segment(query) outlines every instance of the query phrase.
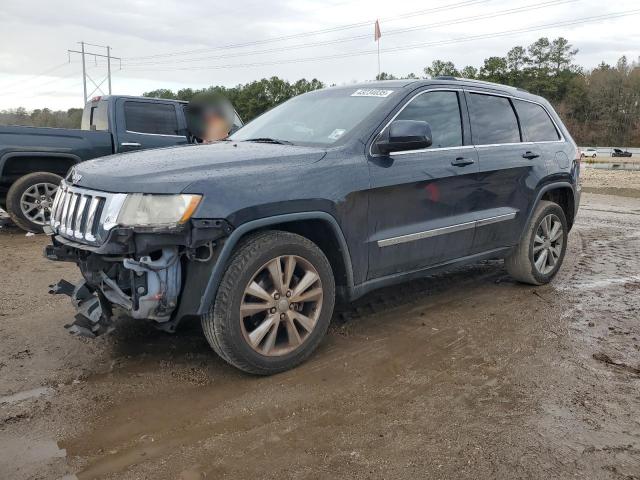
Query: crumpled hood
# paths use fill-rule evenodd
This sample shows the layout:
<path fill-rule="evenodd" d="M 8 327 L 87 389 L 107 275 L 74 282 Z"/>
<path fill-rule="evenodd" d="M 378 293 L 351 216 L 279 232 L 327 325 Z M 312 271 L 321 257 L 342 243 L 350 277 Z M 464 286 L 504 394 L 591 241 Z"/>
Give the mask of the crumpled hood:
<path fill-rule="evenodd" d="M 74 167 L 75 177 L 82 176 L 74 184 L 82 187 L 109 192 L 132 193 L 181 193 L 191 184 L 197 181 L 220 180 L 230 176 L 237 177 L 248 173 L 270 175 L 282 169 L 290 169 L 318 161 L 325 155 L 325 151 L 319 148 L 248 142 L 221 142 L 207 145 L 191 145 L 112 155 L 84 162 Z"/>

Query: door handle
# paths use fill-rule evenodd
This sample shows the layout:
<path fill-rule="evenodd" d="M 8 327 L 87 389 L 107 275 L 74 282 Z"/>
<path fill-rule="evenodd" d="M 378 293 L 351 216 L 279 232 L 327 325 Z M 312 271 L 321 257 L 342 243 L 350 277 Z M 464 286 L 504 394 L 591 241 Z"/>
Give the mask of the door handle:
<path fill-rule="evenodd" d="M 139 147 L 143 146 L 139 143 L 137 142 L 123 142 L 119 145 L 122 147 Z"/>
<path fill-rule="evenodd" d="M 531 160 L 539 157 L 540 155 L 530 151 L 528 151 L 523 154 L 522 155 L 523 158 Z"/>
<path fill-rule="evenodd" d="M 459 167 L 461 167 L 469 165 L 474 163 L 476 162 L 472 159 L 463 157 L 457 157 L 456 159 L 451 161 L 451 165 Z"/>

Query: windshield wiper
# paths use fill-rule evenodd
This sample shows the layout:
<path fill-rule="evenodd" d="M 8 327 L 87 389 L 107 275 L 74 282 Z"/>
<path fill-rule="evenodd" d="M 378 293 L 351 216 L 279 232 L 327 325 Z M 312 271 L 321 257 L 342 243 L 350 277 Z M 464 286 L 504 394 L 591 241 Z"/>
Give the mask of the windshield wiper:
<path fill-rule="evenodd" d="M 293 143 L 289 141 L 277 139 L 266 137 L 257 137 L 259 138 L 254 138 L 243 140 L 247 142 L 268 143 L 284 145 L 293 145 Z"/>

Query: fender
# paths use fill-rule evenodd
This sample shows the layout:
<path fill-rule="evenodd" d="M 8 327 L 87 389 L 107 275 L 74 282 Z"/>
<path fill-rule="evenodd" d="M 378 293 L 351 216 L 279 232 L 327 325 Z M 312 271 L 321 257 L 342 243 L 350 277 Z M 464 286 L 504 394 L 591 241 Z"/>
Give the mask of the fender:
<path fill-rule="evenodd" d="M 82 162 L 81 158 L 74 154 L 68 153 L 63 153 L 40 151 L 15 151 L 11 152 L 7 152 L 0 157 L 0 177 L 3 173 L 5 164 L 6 164 L 7 160 L 18 157 L 37 157 L 41 158 L 68 159 L 72 161 L 75 164 Z"/>
<path fill-rule="evenodd" d="M 521 239 L 526 230 L 526 226 L 530 224 L 529 223 L 537 206 L 541 200 L 542 196 L 548 191 L 560 188 L 570 188 L 572 192 L 574 201 L 574 208 L 577 212 L 578 204 L 576 200 L 576 193 L 574 185 L 568 182 L 564 181 L 554 182 L 547 184 L 540 188 L 537 194 L 535 201 L 532 206 L 529 210 L 525 224 L 524 223 L 525 227 L 521 233 L 520 237 Z"/>
<path fill-rule="evenodd" d="M 346 269 L 348 293 L 350 297 L 353 290 L 353 271 L 349 252 L 344 235 L 336 219 L 328 213 L 320 211 L 311 211 L 279 215 L 253 220 L 242 224 L 232 232 L 226 240 L 216 261 L 206 287 L 201 298 L 197 314 L 204 315 L 212 303 L 232 252 L 239 240 L 247 233 L 268 226 L 302 220 L 321 220 L 330 225 L 338 240 Z"/>

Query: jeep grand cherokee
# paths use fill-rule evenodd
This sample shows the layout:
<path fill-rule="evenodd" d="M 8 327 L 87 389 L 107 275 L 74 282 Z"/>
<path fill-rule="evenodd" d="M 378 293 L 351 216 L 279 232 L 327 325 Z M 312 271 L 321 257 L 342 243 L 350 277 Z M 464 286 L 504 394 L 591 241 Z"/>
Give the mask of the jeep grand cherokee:
<path fill-rule="evenodd" d="M 184 317 L 198 316 L 211 347 L 230 364 L 255 374 L 273 374 L 300 364 L 318 346 L 329 325 L 336 299 L 350 301 L 374 289 L 466 263 L 504 258 L 507 270 L 518 281 L 537 285 L 549 282 L 561 266 L 579 202 L 579 151 L 548 101 L 519 89 L 481 82 L 449 78 L 382 82 L 325 89 L 295 97 L 252 121 L 225 141 L 214 144 L 138 152 L 85 162 L 72 168 L 55 197 L 50 228 L 52 243 L 45 251 L 49 259 L 76 262 L 84 279 L 75 286 L 61 280 L 51 292 L 69 294 L 78 312 L 69 330 L 91 337 L 111 330 L 116 309 L 172 333 Z"/>

